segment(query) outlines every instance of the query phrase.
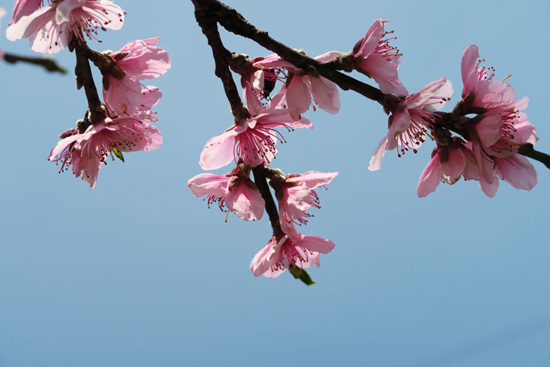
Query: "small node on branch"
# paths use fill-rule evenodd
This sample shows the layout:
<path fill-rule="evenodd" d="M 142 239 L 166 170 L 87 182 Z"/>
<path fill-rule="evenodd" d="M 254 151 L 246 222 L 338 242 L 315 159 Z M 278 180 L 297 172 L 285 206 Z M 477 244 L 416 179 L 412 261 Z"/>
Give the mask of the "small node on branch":
<path fill-rule="evenodd" d="M 243 105 L 241 105 L 237 108 L 230 111 L 234 117 L 235 121 L 237 124 L 242 121 L 245 121 L 251 117 L 249 110 Z"/>
<path fill-rule="evenodd" d="M 401 104 L 402 98 L 393 93 L 391 94 L 384 95 L 380 101 L 383 107 L 385 113 L 389 115 L 391 112 L 395 112 L 400 104 Z"/>
<path fill-rule="evenodd" d="M 341 55 L 331 62 L 330 64 L 334 66 L 336 69 L 345 71 L 346 72 L 352 72 L 355 68 L 354 55 L 350 52 L 348 52 Z"/>
<path fill-rule="evenodd" d="M 252 64 L 250 60 L 248 55 L 244 54 L 238 54 L 232 53 L 232 57 L 229 61 L 229 65 L 232 71 L 240 75 L 244 75 L 252 68 Z"/>

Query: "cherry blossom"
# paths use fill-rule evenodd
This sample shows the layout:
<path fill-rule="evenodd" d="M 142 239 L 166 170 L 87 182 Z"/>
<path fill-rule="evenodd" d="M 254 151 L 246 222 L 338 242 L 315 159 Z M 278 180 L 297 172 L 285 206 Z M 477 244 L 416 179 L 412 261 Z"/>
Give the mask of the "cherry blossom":
<path fill-rule="evenodd" d="M 114 112 L 119 115 L 131 115 L 137 111 L 141 102 L 141 94 L 142 88 L 139 80 L 157 78 L 163 75 L 171 66 L 171 60 L 167 51 L 155 45 L 160 41 L 160 37 L 143 40 L 136 40 L 126 44 L 123 48 L 109 55 L 118 69 L 124 72 L 123 76 L 106 73 L 107 80 L 104 84 L 103 94 L 108 107 Z"/>
<path fill-rule="evenodd" d="M 515 93 L 513 87 L 503 81 L 493 80 L 494 72 L 493 68 L 482 67 L 479 58 L 479 53 L 477 45 L 471 45 L 464 51 L 461 63 L 462 80 L 464 85 L 462 95 L 465 100 L 471 93 L 474 98 L 470 106 L 493 111 L 507 110 L 515 101 Z M 464 111 L 467 113 L 471 111 Z"/>
<path fill-rule="evenodd" d="M 272 99 L 270 105 L 274 108 L 288 108 L 290 115 L 297 120 L 299 116 L 308 110 L 312 104 L 312 100 L 323 110 L 329 113 L 334 114 L 338 113 L 340 106 L 339 92 L 337 86 L 332 82 L 321 76 L 312 76 L 305 74 L 303 70 L 284 60 L 275 53 L 264 58 L 259 58 L 252 60 L 253 68 L 261 68 L 248 75 L 250 86 L 259 98 L 265 97 L 270 93 L 274 86 L 275 81 L 280 78 L 284 83 L 281 89 Z M 326 62 L 333 60 L 341 54 L 340 52 L 332 51 L 316 57 L 315 56 L 314 60 Z"/>
<path fill-rule="evenodd" d="M 305 236 L 294 231 L 280 238 L 272 236 L 267 245 L 255 255 L 250 265 L 250 269 L 256 277 L 263 275 L 269 278 L 276 278 L 289 267 L 308 268 L 314 265 L 320 266 L 319 259 L 319 253 L 327 254 L 335 247 L 332 241 L 315 236 Z"/>
<path fill-rule="evenodd" d="M 246 221 L 262 219 L 264 210 L 265 202 L 257 188 L 240 166 L 237 167 L 224 176 L 207 173 L 200 174 L 192 178 L 188 182 L 188 186 L 196 197 L 206 196 L 209 205 L 212 203 L 217 202 L 221 210 L 226 207 L 233 212 Z"/>
<path fill-rule="evenodd" d="M 504 179 L 518 189 L 531 190 L 537 182 L 537 174 L 535 169 L 527 159 L 517 153 L 521 145 L 525 143 L 535 144 L 538 139 L 535 134 L 537 129 L 528 121 L 525 113 L 520 112 L 528 106 L 529 101 L 527 97 L 515 101 L 515 92 L 512 86 L 503 81 L 493 81 L 494 69 L 480 66 L 478 46 L 472 45 L 464 51 L 461 66 L 463 83 L 464 113 L 474 112 L 479 114 L 472 124 L 466 128 L 476 160 L 479 172 L 478 178 L 480 186 L 486 195 L 492 197 L 496 194 L 498 187 L 498 178 Z"/>
<path fill-rule="evenodd" d="M 28 15 L 23 15 L 14 23 L 9 26 L 6 33 L 7 38 L 12 41 L 23 38 L 29 38 L 32 50 L 47 54 L 54 54 L 67 46 L 74 36 L 80 43 L 85 43 L 84 35 L 91 39 L 96 39 L 98 29 L 104 30 L 109 29 L 118 30 L 123 26 L 124 18 L 124 11 L 119 7 L 108 0 L 63 0 L 54 2 L 47 6 L 38 9 Z M 15 5 L 19 15 L 28 13 L 38 2 L 24 1 Z"/>
<path fill-rule="evenodd" d="M 389 119 L 389 127 L 387 135 L 381 141 L 379 145 L 375 150 L 372 157 L 368 168 L 372 171 L 380 169 L 381 161 L 387 150 L 392 150 L 399 147 L 398 156 L 400 156 L 410 149 L 414 151 L 424 142 L 427 129 L 431 120 L 433 120 L 433 113 L 442 108 L 445 103 L 449 100 L 453 92 L 452 84 L 443 77 L 439 80 L 428 83 L 423 89 L 418 92 L 408 96 L 400 103 Z"/>
<path fill-rule="evenodd" d="M 474 180 L 478 177 L 478 171 L 477 164 L 472 152 L 466 147 L 464 141 L 461 139 L 454 137 L 451 144 L 445 145 L 437 145 L 432 152 L 432 158 L 422 173 L 420 177 L 417 189 L 417 196 L 424 197 L 435 191 L 440 182 L 445 182 L 451 185 L 455 184 L 463 175 Z"/>
<path fill-rule="evenodd" d="M 238 123 L 227 129 L 223 134 L 210 139 L 206 144 L 201 154 L 199 164 L 203 170 L 213 170 L 227 165 L 233 160 L 242 159 L 245 165 L 254 167 L 261 164 L 268 166 L 275 156 L 276 152 L 276 141 L 284 141 L 281 133 L 274 129 L 281 127 L 291 130 L 297 128 L 311 128 L 311 122 L 302 116 L 297 122 L 290 116 L 287 110 L 267 109 L 262 112 Z"/>
<path fill-rule="evenodd" d="M 60 172 L 64 171 L 71 167 L 74 174 L 78 177 L 82 176 L 82 180 L 88 182 L 93 189 L 97 181 L 98 172 L 104 162 L 106 165 L 106 159 L 115 150 L 119 152 L 148 151 L 158 148 L 162 143 L 162 136 L 156 128 L 131 117 L 122 117 L 113 119 L 107 118 L 104 123 L 89 126 L 85 133 L 78 133 L 74 128 L 60 135 L 61 139 L 50 153 L 49 160 L 61 164 Z"/>
<path fill-rule="evenodd" d="M 272 178 L 272 184 L 275 188 L 277 197 L 279 204 L 279 214 L 281 227 L 284 233 L 292 232 L 295 224 L 307 224 L 307 218 L 312 216 L 305 212 L 312 206 L 317 208 L 321 208 L 317 194 L 314 189 L 321 187 L 330 183 L 338 174 L 338 172 L 328 173 L 309 171 L 303 174 L 288 174 L 281 184 L 276 184 Z"/>
<path fill-rule="evenodd" d="M 381 91 L 385 94 L 389 94 L 393 93 L 399 96 L 405 96 L 409 93 L 398 78 L 398 70 L 400 63 L 400 54 L 397 48 L 389 45 L 389 41 L 396 38 L 383 38 L 394 31 L 388 32 L 383 28 L 390 22 L 385 21 L 380 18 L 375 21 L 368 30 L 364 38 L 357 43 L 352 52 L 354 59 L 356 69 L 361 72 L 372 78 L 379 84 Z"/>

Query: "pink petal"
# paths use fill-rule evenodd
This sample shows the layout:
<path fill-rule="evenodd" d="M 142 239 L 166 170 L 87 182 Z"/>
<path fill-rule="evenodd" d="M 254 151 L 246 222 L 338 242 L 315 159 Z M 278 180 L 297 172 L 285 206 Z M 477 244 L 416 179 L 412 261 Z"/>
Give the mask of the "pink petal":
<path fill-rule="evenodd" d="M 209 140 L 201 153 L 199 164 L 203 170 L 212 170 L 220 168 L 227 165 L 233 160 L 237 134 L 234 129 L 230 129 L 222 134 Z"/>
<path fill-rule="evenodd" d="M 537 184 L 537 173 L 534 167 L 527 158 L 518 154 L 515 154 L 505 158 L 495 158 L 497 166 L 497 170 L 499 177 L 508 182 L 517 189 L 530 190 Z"/>
<path fill-rule="evenodd" d="M 266 246 L 256 254 L 251 262 L 250 267 L 253 273 L 257 277 L 263 275 L 269 278 L 274 278 L 280 275 L 284 270 L 284 269 L 275 272 L 271 271 L 271 267 L 279 260 L 279 256 L 278 250 L 280 250 L 282 242 L 286 241 L 288 237 L 284 235 L 283 239 L 276 244 L 275 241 L 275 237 L 272 237 Z"/>
<path fill-rule="evenodd" d="M 475 45 L 470 45 L 463 53 L 461 64 L 461 70 L 463 83 L 464 87 L 463 92 L 463 98 L 467 94 L 474 89 L 475 84 L 477 80 L 477 63 L 479 56 L 478 47 Z"/>
<path fill-rule="evenodd" d="M 299 245 L 305 248 L 310 251 L 322 253 L 326 254 L 332 251 L 335 246 L 335 244 L 330 240 L 315 236 L 302 236 Z"/>
<path fill-rule="evenodd" d="M 286 98 L 287 103 L 290 114 L 293 118 L 297 120 L 300 115 L 308 110 L 311 104 L 311 94 L 308 87 L 305 82 L 303 78 L 296 75 L 295 74 L 291 81 L 289 86 L 287 87 Z"/>
<path fill-rule="evenodd" d="M 489 147 L 496 143 L 500 139 L 502 132 L 502 120 L 500 114 L 486 116 L 482 121 L 475 125 L 475 129 L 484 147 Z"/>
<path fill-rule="evenodd" d="M 17 0 L 14 8 L 12 17 L 9 23 L 10 26 L 19 20 L 22 16 L 26 16 L 32 14 L 35 10 L 39 9 L 42 3 L 42 0 Z M 6 13 L 4 12 L 2 16 Z"/>
<path fill-rule="evenodd" d="M 431 193 L 435 191 L 440 182 L 442 178 L 441 165 L 437 154 L 435 154 L 430 161 L 423 171 L 419 179 L 417 189 L 417 193 L 418 197 L 425 197 Z"/>
<path fill-rule="evenodd" d="M 340 101 L 338 87 L 334 83 L 323 77 L 316 78 L 312 77 L 309 78 L 311 85 L 311 91 L 315 102 L 320 108 L 329 113 L 334 114 L 338 113 L 340 108 Z"/>
<path fill-rule="evenodd" d="M 324 173 L 313 171 L 309 171 L 301 175 L 287 179 L 287 182 L 304 182 L 310 190 L 317 188 L 321 186 L 329 184 L 338 174 L 338 172 Z"/>
<path fill-rule="evenodd" d="M 228 190 L 227 188 L 230 177 L 217 175 L 209 173 L 204 173 L 193 177 L 189 180 L 187 185 L 192 191 L 195 197 L 210 196 L 210 195 L 221 198 L 227 195 Z"/>
<path fill-rule="evenodd" d="M 499 183 L 498 179 L 495 178 L 491 183 L 487 181 L 483 178 L 480 178 L 480 187 L 485 194 L 489 197 L 492 198 L 495 196 L 498 189 Z"/>
<path fill-rule="evenodd" d="M 448 148 L 448 162 L 441 164 L 441 172 L 444 180 L 451 185 L 455 183 L 459 180 L 463 173 L 465 169 L 466 165 L 466 159 L 461 149 L 454 149 Z"/>
<path fill-rule="evenodd" d="M 381 161 L 383 157 L 385 154 L 388 143 L 388 138 L 384 137 L 380 142 L 378 147 L 374 150 L 373 155 L 370 160 L 368 169 L 371 171 L 379 170 L 381 166 Z"/>
<path fill-rule="evenodd" d="M 265 202 L 261 195 L 258 191 L 248 187 L 246 183 L 241 180 L 238 181 L 242 181 L 234 187 L 230 186 L 230 190 L 225 198 L 225 202 L 229 210 L 230 210 L 246 221 L 261 219 L 263 215 L 265 206 Z"/>

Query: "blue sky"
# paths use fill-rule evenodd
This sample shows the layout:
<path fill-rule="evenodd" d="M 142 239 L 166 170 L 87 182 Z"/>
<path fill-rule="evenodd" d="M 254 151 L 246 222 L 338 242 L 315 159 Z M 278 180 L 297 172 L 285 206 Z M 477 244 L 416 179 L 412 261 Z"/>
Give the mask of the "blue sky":
<path fill-rule="evenodd" d="M 60 133 L 71 127 L 86 111 L 84 92 L 75 90 L 73 75 L 50 75 L 30 66 L 0 64 L 4 136 L 0 149 L 4 166 L 0 188 L 0 366 L 189 366 L 250 365 L 277 366 L 284 364 L 331 366 L 338 364 L 377 366 L 546 366 L 550 364 L 550 300 L 547 234 L 550 174 L 538 161 L 539 184 L 530 192 L 516 190 L 503 181 L 495 198 L 487 198 L 474 181 L 439 186 L 436 192 L 423 200 L 416 197 L 417 180 L 428 161 L 434 143 L 428 142 L 416 153 L 399 158 L 389 151 L 377 173 L 366 170 L 371 153 L 387 130 L 387 118 L 378 105 L 350 92 L 341 92 L 342 112 L 333 116 L 319 110 L 305 114 L 314 123 L 314 130 L 287 132 L 274 166 L 287 173 L 313 170 L 340 174 L 325 190 L 318 190 L 322 208 L 301 232 L 332 239 L 337 246 L 332 253 L 321 257 L 321 267 L 309 271 L 318 284 L 307 288 L 286 273 L 275 280 L 254 277 L 247 266 L 256 252 L 266 245 L 271 233 L 267 219 L 247 224 L 233 214 L 225 224 L 225 214 L 192 196 L 186 180 L 201 172 L 197 159 L 207 139 L 224 131 L 232 120 L 220 81 L 214 75 L 210 48 L 194 20 L 191 1 L 151 3 L 120 0 L 115 2 L 128 12 L 123 30 L 99 34 L 104 43 L 91 43 L 92 48 L 117 50 L 131 40 L 162 36 L 159 45 L 172 54 L 172 70 L 154 82 L 165 94 L 157 108 L 164 145 L 154 152 L 126 154 L 126 163 L 112 162 L 102 168 L 95 190 L 68 173 L 58 174 L 58 167 L 46 160 Z M 461 91 L 460 60 L 463 50 L 474 42 L 500 80 L 510 74 L 517 97 L 529 96 L 528 119 L 538 128 L 539 150 L 550 152 L 550 128 L 547 121 L 548 50 L 550 5 L 547 1 L 460 2 L 440 1 L 407 2 L 319 1 L 314 3 L 283 0 L 273 3 L 232 0 L 228 1 L 256 26 L 269 31 L 274 38 L 314 56 L 332 50 L 349 51 L 377 17 L 387 19 L 398 38 L 394 44 L 404 53 L 399 77 L 411 92 L 444 75 L 454 84 L 455 94 L 445 110 L 450 111 Z M 264 57 L 268 52 L 244 39 L 222 31 L 223 40 L 231 51 Z M 2 39 L 0 47 L 11 53 L 32 54 L 25 39 L 14 43 Z M 65 50 L 55 57 L 72 71 L 74 55 Z M 11 10 L 13 3 L 3 0 L 0 5 Z"/>

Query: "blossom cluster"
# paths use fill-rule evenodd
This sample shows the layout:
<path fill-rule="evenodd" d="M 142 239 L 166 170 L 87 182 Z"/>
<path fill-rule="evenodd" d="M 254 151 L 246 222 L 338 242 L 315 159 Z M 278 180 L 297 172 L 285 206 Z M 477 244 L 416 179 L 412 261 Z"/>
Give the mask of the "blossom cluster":
<path fill-rule="evenodd" d="M 480 66 L 478 48 L 474 44 L 464 51 L 462 62 L 463 91 L 461 99 L 450 114 L 439 111 L 453 95 L 453 85 L 444 77 L 429 83 L 418 92 L 410 93 L 399 78 L 398 72 L 402 55 L 391 43 L 395 40 L 392 31 L 386 31 L 387 21 L 378 18 L 371 26 L 364 37 L 347 53 L 332 51 L 314 58 L 317 62 L 341 65 L 340 69 L 347 71 L 355 70 L 374 80 L 384 97 L 379 100 L 388 114 L 388 131 L 375 150 L 369 164 L 369 170 L 380 170 L 382 158 L 388 150 L 396 150 L 399 157 L 408 151 L 416 152 L 429 136 L 436 144 L 431 159 L 420 178 L 417 191 L 419 197 L 427 196 L 442 182 L 453 184 L 461 178 L 478 181 L 483 192 L 491 197 L 495 195 L 501 178 L 517 188 L 529 190 L 536 184 L 537 174 L 530 162 L 517 152 L 523 143 L 536 143 L 535 129 L 521 111 L 527 107 L 528 98 L 516 100 L 513 88 L 504 81 L 493 80 L 493 69 Z M 245 113 L 235 114 L 236 122 L 220 135 L 209 139 L 201 154 L 199 164 L 203 170 L 214 170 L 234 162 L 234 169 L 222 176 L 205 172 L 190 179 L 188 185 L 196 197 L 205 197 L 209 204 L 216 203 L 220 208 L 234 213 L 245 220 L 259 220 L 267 207 L 261 192 L 250 177 L 250 172 L 260 166 L 265 173 L 278 201 L 279 215 L 275 226 L 270 212 L 274 232 L 266 247 L 257 253 L 250 266 L 253 274 L 274 277 L 286 269 L 307 268 L 319 264 L 318 253 L 328 253 L 334 246 L 332 241 L 313 236 L 305 236 L 297 232 L 295 225 L 307 223 L 307 209 L 317 204 L 315 189 L 332 181 L 336 174 L 313 172 L 285 175 L 279 170 L 270 167 L 277 153 L 277 143 L 286 142 L 280 130 L 292 131 L 297 128 L 312 128 L 312 123 L 302 115 L 313 106 L 332 114 L 338 113 L 340 106 L 338 87 L 331 81 L 315 72 L 303 70 L 277 54 L 251 59 L 245 68 L 238 69 L 246 105 Z"/>
<path fill-rule="evenodd" d="M 171 67 L 170 55 L 156 44 L 160 41 L 160 37 L 148 39 L 132 41 L 116 52 L 107 51 L 100 54 L 89 49 L 89 53 L 95 57 L 94 64 L 98 65 L 103 76 L 103 93 L 104 101 L 92 111 L 92 105 L 84 119 L 77 122 L 78 128 L 69 129 L 60 135 L 61 139 L 50 153 L 49 160 L 61 165 L 60 172 L 71 169 L 75 175 L 95 187 L 99 170 L 107 161 L 107 156 L 117 157 L 124 161 L 122 152 L 147 151 L 158 148 L 162 143 L 162 137 L 158 129 L 150 124 L 158 121 L 157 115 L 152 109 L 160 100 L 162 93 L 156 86 L 144 86 L 140 81 L 160 77 Z M 13 41 L 22 38 L 29 38 L 32 49 L 37 52 L 48 54 L 56 53 L 68 46 L 72 49 L 86 46 L 86 39 L 97 39 L 98 30 L 119 29 L 123 26 L 125 13 L 120 7 L 108 0 L 62 0 L 50 1 L 44 6 L 41 0 L 17 0 L 7 32 L 7 38 Z M 77 73 L 77 81 L 82 81 L 82 76 Z"/>
<path fill-rule="evenodd" d="M 314 104 L 330 113 L 337 113 L 340 107 L 339 94 L 336 85 L 325 78 L 309 76 L 302 70 L 285 61 L 276 55 L 258 58 L 251 61 L 242 76 L 243 98 L 246 102 L 245 117 L 237 121 L 222 134 L 209 140 L 201 153 L 199 164 L 205 170 L 215 170 L 233 162 L 235 166 L 230 172 L 222 176 L 209 173 L 200 174 L 190 179 L 188 185 L 195 196 L 207 198 L 209 204 L 217 203 L 221 209 L 231 211 L 246 221 L 262 219 L 266 202 L 249 173 L 256 167 L 263 167 L 266 171 L 278 202 L 278 223 L 273 224 L 273 233 L 266 247 L 258 252 L 252 261 L 250 268 L 255 276 L 276 277 L 286 269 L 304 269 L 319 264 L 319 253 L 329 253 L 335 245 L 332 241 L 315 236 L 309 236 L 299 233 L 294 226 L 306 224 L 311 215 L 306 211 L 312 206 L 320 208 L 315 189 L 330 183 L 337 173 L 323 173 L 311 171 L 301 174 L 289 174 L 285 176 L 280 170 L 269 168 L 277 152 L 277 143 L 286 141 L 280 130 L 292 131 L 297 128 L 312 128 L 312 123 L 302 115 Z M 316 59 L 329 61 L 340 54 L 324 54 Z M 280 91 L 270 97 L 278 81 L 281 85 Z"/>

